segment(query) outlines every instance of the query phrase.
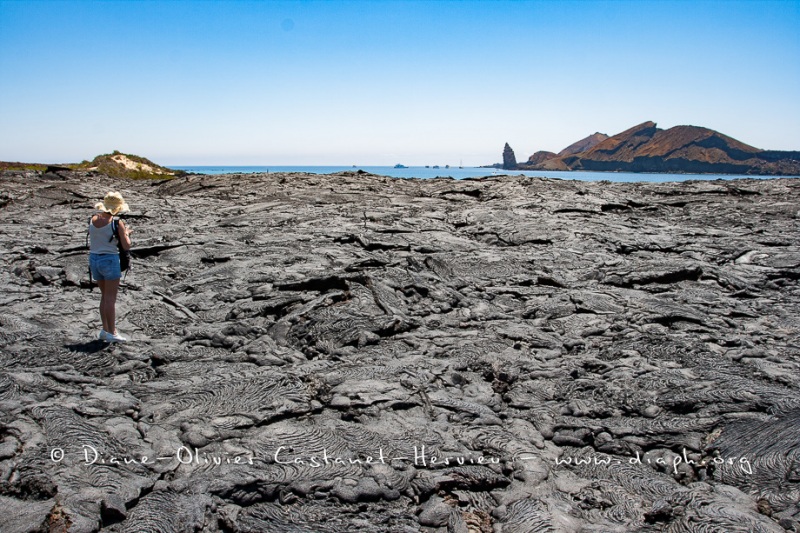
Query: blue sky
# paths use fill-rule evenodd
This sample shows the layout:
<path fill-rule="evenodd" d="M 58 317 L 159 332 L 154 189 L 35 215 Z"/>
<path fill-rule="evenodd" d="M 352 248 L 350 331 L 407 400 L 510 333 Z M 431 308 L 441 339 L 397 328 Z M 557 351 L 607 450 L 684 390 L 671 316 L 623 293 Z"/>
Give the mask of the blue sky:
<path fill-rule="evenodd" d="M 612 134 L 649 119 L 664 128 L 686 123 L 712 128 L 759 148 L 800 149 L 800 1 L 766 2 L 621 1 L 345 2 L 196 2 L 0 1 L 0 161 L 75 162 L 115 150 L 142 155 L 164 165 L 441 164 L 481 165 L 499 161 L 506 141 L 522 161 L 538 149 L 556 151 L 596 131 Z"/>

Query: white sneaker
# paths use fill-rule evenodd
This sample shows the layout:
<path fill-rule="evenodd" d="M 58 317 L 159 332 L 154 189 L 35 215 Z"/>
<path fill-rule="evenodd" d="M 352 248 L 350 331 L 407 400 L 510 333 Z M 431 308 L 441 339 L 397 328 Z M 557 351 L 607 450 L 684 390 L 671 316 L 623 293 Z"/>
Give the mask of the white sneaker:
<path fill-rule="evenodd" d="M 127 338 L 123 337 L 118 333 L 114 333 L 116 334 L 107 334 L 108 336 L 108 342 L 115 343 L 127 342 Z"/>
<path fill-rule="evenodd" d="M 103 329 L 101 329 L 98 335 L 98 340 L 106 342 L 110 342 L 110 340 L 111 334 L 110 334 Z"/>

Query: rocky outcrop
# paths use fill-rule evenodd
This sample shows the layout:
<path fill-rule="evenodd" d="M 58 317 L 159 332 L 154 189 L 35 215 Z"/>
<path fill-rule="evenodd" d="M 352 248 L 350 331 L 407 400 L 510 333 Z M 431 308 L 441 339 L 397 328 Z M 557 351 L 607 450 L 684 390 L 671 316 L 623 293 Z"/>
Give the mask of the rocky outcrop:
<path fill-rule="evenodd" d="M 170 169 L 157 164 L 144 157 L 114 151 L 113 153 L 96 156 L 91 162 L 85 162 L 73 167 L 77 169 L 95 171 L 110 176 L 118 178 L 143 179 L 162 179 L 185 175 L 184 171 Z"/>
<path fill-rule="evenodd" d="M 692 126 L 678 126 L 665 130 L 658 129 L 654 122 L 649 121 L 602 140 L 603 134 L 596 134 L 569 147 L 560 153 L 558 157 L 530 162 L 519 167 L 528 170 L 576 170 L 642 172 L 692 173 L 800 175 L 800 152 L 774 151 L 760 150 L 710 129 Z"/>
<path fill-rule="evenodd" d="M 517 168 L 517 163 L 515 155 L 513 150 L 507 142 L 504 147 L 503 154 L 503 164 L 502 168 L 508 170 L 512 170 Z"/>
<path fill-rule="evenodd" d="M 587 151 L 594 147 L 601 142 L 609 138 L 609 136 L 599 132 L 597 132 L 589 136 L 576 142 L 562 150 L 557 155 L 563 157 Z"/>
<path fill-rule="evenodd" d="M 67 163 L 60 165 L 48 165 L 32 163 L 6 162 L 0 161 L 0 171 L 14 170 L 19 171 L 40 171 L 46 174 L 55 176 L 64 171 L 68 172 L 76 170 L 81 171 L 94 172 L 108 176 L 123 179 L 167 179 L 177 176 L 183 176 L 187 175 L 186 171 L 170 169 L 157 164 L 144 157 L 115 151 L 110 154 L 97 155 L 92 161 L 84 161 L 80 163 Z"/>
<path fill-rule="evenodd" d="M 800 435 L 800 183 L 791 179 L 664 183 L 603 183 L 502 176 L 471 180 L 388 178 L 360 173 L 194 176 L 162 181 L 119 180 L 88 172 L 42 174 L 5 172 L 0 183 L 0 500 L 3 532 L 53 531 L 466 532 L 514 531 L 779 532 L 796 530 L 800 496 L 797 445 Z M 121 287 L 117 317 L 129 344 L 109 346 L 97 341 L 99 293 L 87 284 L 85 232 L 92 205 L 109 190 L 120 191 L 133 208 L 126 221 L 134 230 L 134 267 Z"/>
<path fill-rule="evenodd" d="M 558 157 L 558 155 L 552 152 L 544 151 L 538 151 L 529 157 L 527 164 L 530 165 L 538 165 L 547 161 Z"/>

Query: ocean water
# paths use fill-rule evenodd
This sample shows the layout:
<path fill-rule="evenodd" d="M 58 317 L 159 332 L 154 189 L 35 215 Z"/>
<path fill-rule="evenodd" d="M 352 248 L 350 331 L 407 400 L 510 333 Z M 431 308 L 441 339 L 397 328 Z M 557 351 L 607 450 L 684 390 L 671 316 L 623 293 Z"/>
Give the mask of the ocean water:
<path fill-rule="evenodd" d="M 418 167 L 397 168 L 386 166 L 366 166 L 362 167 L 344 166 L 171 166 L 170 168 L 178 169 L 197 174 L 236 174 L 282 172 L 299 172 L 317 174 L 328 174 L 340 172 L 361 170 L 374 174 L 398 178 L 418 178 L 427 179 L 439 177 L 448 177 L 456 179 L 476 178 L 485 176 L 510 175 L 522 175 L 534 177 L 544 177 L 568 180 L 595 181 L 605 180 L 615 182 L 674 182 L 692 180 L 729 180 L 747 178 L 766 179 L 785 176 L 757 176 L 710 174 L 665 174 L 610 172 L 596 172 L 574 171 L 570 172 L 548 171 L 511 171 L 488 168 L 465 167 L 436 168 Z"/>

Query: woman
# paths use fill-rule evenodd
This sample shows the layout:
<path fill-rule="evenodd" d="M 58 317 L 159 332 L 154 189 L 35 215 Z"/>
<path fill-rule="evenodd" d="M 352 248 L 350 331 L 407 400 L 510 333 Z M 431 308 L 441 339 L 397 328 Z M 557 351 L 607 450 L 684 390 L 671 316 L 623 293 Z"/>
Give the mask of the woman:
<path fill-rule="evenodd" d="M 117 245 L 117 238 L 114 234 L 112 220 L 115 215 L 129 211 L 129 206 L 118 192 L 109 192 L 101 203 L 97 203 L 95 207 L 100 212 L 92 217 L 89 226 L 90 258 L 90 271 L 93 279 L 97 281 L 101 291 L 100 313 L 102 321 L 102 326 L 98 338 L 103 341 L 110 342 L 123 342 L 127 340 L 118 333 L 115 326 L 115 306 L 121 275 L 119 252 Z M 119 234 L 123 249 L 129 250 L 131 245 L 128 229 L 122 220 L 118 220 Z"/>

